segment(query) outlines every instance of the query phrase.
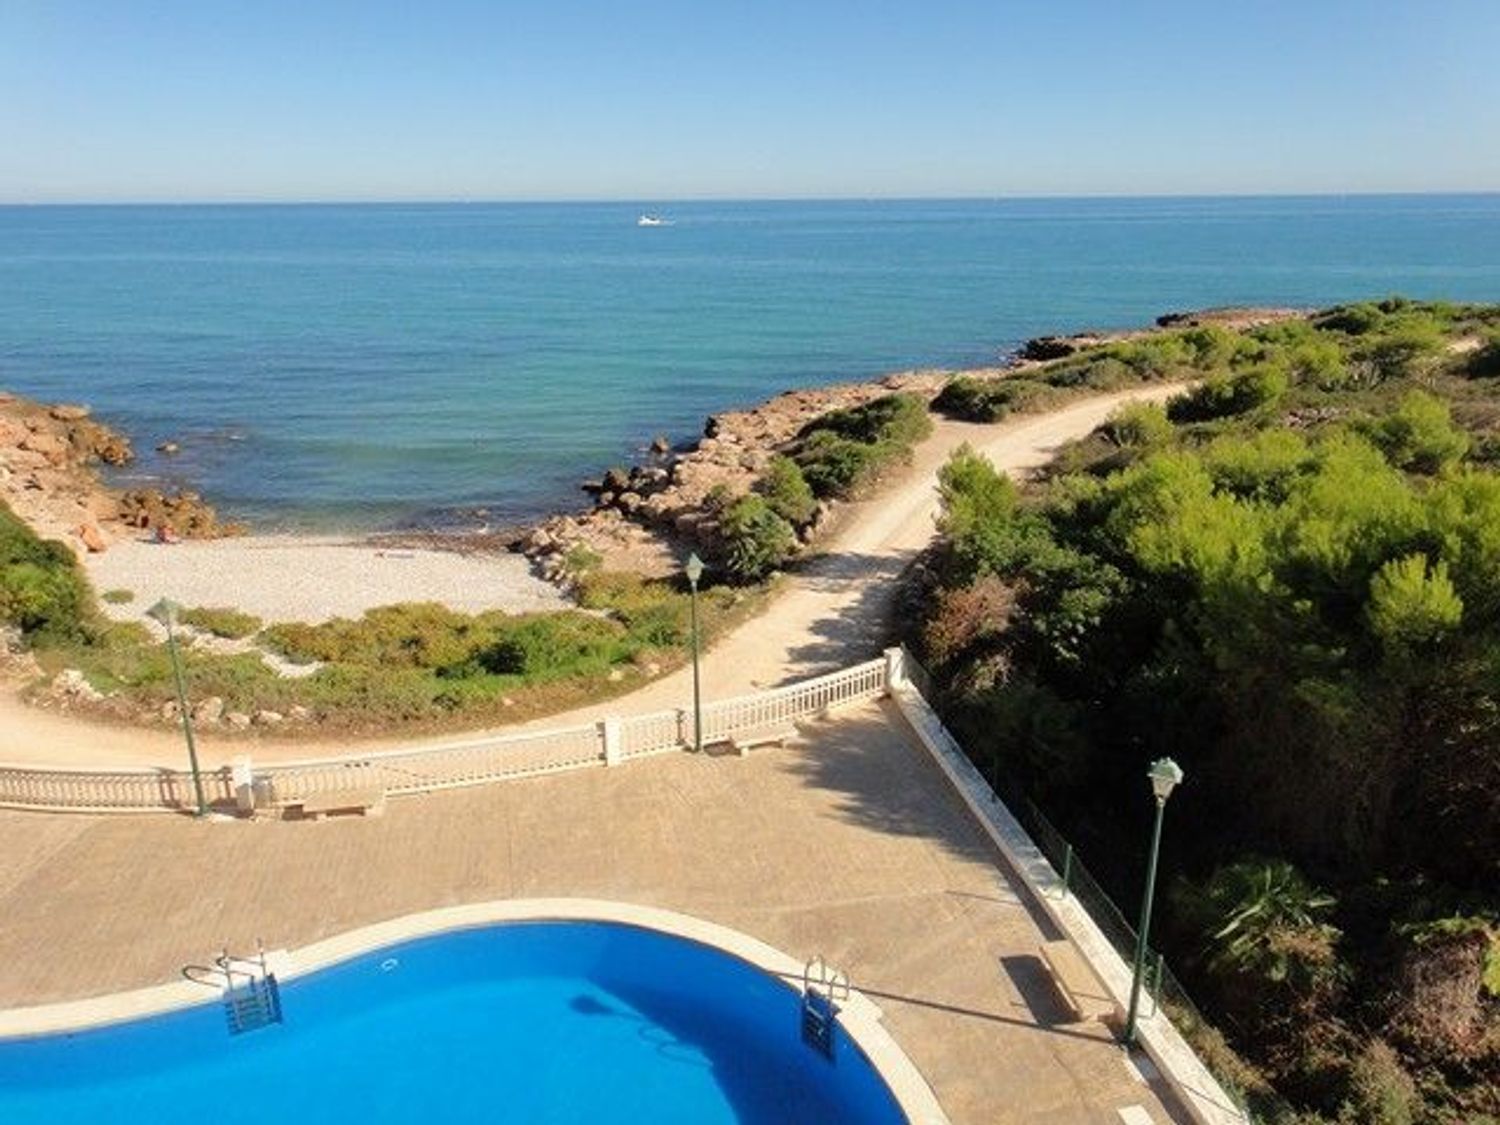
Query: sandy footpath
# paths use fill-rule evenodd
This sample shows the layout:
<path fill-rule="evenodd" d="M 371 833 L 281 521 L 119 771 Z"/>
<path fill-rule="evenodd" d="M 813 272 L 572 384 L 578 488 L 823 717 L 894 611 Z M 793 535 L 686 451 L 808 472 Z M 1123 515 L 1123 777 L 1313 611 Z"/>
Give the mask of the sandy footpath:
<path fill-rule="evenodd" d="M 106 612 L 119 619 L 137 618 L 165 595 L 187 607 L 232 606 L 270 621 L 319 621 L 334 617 L 357 617 L 371 607 L 409 601 L 434 601 L 467 613 L 497 608 L 512 613 L 554 611 L 570 605 L 555 587 L 533 575 L 529 560 L 513 554 L 462 554 L 448 551 L 377 547 L 357 540 L 270 536 L 187 541 L 166 545 L 145 541 L 126 541 L 84 561 L 96 591 L 131 590 L 135 598 L 125 605 L 102 604 Z"/>
<path fill-rule="evenodd" d="M 1085 400 L 1045 415 L 1023 417 L 994 426 L 937 420 L 934 434 L 917 449 L 911 469 L 876 497 L 848 507 L 840 533 L 824 545 L 822 554 L 790 575 L 767 610 L 724 638 L 705 655 L 702 665 L 704 699 L 713 700 L 770 687 L 875 656 L 888 630 L 898 575 L 935 536 L 936 473 L 952 452 L 966 441 L 1010 473 L 1021 475 L 1045 465 L 1061 446 L 1092 431 L 1119 405 L 1128 401 L 1160 401 L 1182 389 L 1177 386 L 1153 386 Z M 180 732 L 97 726 L 23 705 L 12 693 L 0 692 L 0 762 L 103 767 L 133 765 L 174 766 L 183 755 Z M 285 742 L 236 740 L 208 735 L 200 741 L 204 761 L 217 764 L 247 752 L 259 761 L 290 760 L 397 746 L 439 745 L 457 738 Z M 634 714 L 691 704 L 691 671 L 685 667 L 626 696 L 496 733 L 576 724 L 611 714 Z M 220 573 L 221 586 L 205 588 L 196 600 L 179 587 L 173 593 L 183 603 L 251 605 L 225 571 Z M 435 597 L 412 585 L 388 601 Z M 101 591 L 113 583 L 95 575 Z M 333 612 L 324 601 L 319 616 Z M 320 578 L 332 594 L 333 581 Z"/>

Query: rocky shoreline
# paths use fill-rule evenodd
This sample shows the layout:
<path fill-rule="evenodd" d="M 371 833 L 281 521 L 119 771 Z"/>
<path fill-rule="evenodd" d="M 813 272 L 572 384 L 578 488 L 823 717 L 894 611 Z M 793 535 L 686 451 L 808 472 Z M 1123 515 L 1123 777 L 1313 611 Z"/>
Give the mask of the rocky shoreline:
<path fill-rule="evenodd" d="M 545 578 L 567 585 L 582 551 L 604 568 L 660 576 L 676 571 L 688 550 L 714 551 L 718 546 L 711 494 L 720 489 L 735 497 L 751 490 L 774 455 L 786 449 L 810 421 L 831 411 L 854 407 L 891 393 L 914 393 L 931 400 L 955 377 L 992 378 L 1022 375 L 1040 365 L 1087 348 L 1176 329 L 1212 324 L 1238 330 L 1307 315 L 1307 309 L 1232 307 L 1163 314 L 1153 325 L 1141 329 L 1036 337 L 992 367 L 963 370 L 917 370 L 890 374 L 875 380 L 783 392 L 753 407 L 709 416 L 702 440 L 679 452 L 658 440 L 644 460 L 630 467 L 610 469 L 602 478 L 583 482 L 582 488 L 596 498 L 592 511 L 551 517 L 519 538 L 513 547 L 531 558 Z M 808 535 L 813 540 L 826 524 L 830 508 L 823 502 Z"/>
<path fill-rule="evenodd" d="M 41 537 L 64 542 L 80 555 L 100 553 L 121 540 L 153 535 L 164 527 L 180 538 L 213 538 L 242 533 L 242 526 L 220 522 L 214 510 L 197 494 L 189 491 L 167 492 L 152 488 L 114 489 L 102 483 L 96 465 L 124 466 L 135 458 L 128 438 L 90 416 L 89 407 L 73 404 L 42 404 L 0 391 L 0 499 Z"/>
<path fill-rule="evenodd" d="M 514 534 L 383 534 L 369 537 L 374 544 L 488 554 L 509 550 L 526 555 L 543 578 L 565 587 L 573 581 L 582 563 L 654 577 L 675 573 L 688 550 L 713 551 L 717 546 L 714 497 L 734 497 L 751 490 L 774 456 L 788 447 L 809 422 L 831 411 L 855 407 L 892 393 L 913 393 L 930 400 L 954 377 L 997 378 L 1017 374 L 1085 348 L 1200 324 L 1245 328 L 1307 314 L 1306 310 L 1286 308 L 1228 308 L 1164 314 L 1151 327 L 1115 332 L 1084 332 L 1031 339 L 992 367 L 964 370 L 914 370 L 889 374 L 873 380 L 786 391 L 750 408 L 716 413 L 707 419 L 701 440 L 677 450 L 658 438 L 637 464 L 613 468 L 582 486 L 595 498 L 591 510 L 555 516 Z M 195 492 L 111 488 L 101 481 L 96 465 L 128 465 L 134 456 L 127 438 L 91 417 L 87 406 L 40 404 L 0 391 L 0 498 L 41 536 L 63 540 L 79 554 L 98 553 L 123 540 L 153 537 L 164 527 L 180 538 L 209 539 L 245 533 L 244 526 L 221 521 L 211 506 Z M 825 501 L 805 536 L 813 541 L 827 524 L 830 507 Z"/>

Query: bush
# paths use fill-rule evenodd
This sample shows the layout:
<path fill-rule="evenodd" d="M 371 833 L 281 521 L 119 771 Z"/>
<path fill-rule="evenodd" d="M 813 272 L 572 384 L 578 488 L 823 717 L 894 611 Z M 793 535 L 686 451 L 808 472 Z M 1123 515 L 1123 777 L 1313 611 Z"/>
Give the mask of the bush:
<path fill-rule="evenodd" d="M 1137 373 L 1115 356 L 1099 351 L 1086 353 L 1081 357 L 1048 366 L 1043 369 L 1040 381 L 1050 387 L 1060 389 L 1083 387 L 1104 391 L 1115 390 L 1138 380 Z"/>
<path fill-rule="evenodd" d="M 5 506 L 0 503 L 0 621 L 20 628 L 23 634 L 59 640 L 85 637 L 93 617 L 92 595 L 86 579 L 72 552 L 62 542 L 41 540 Z"/>
<path fill-rule="evenodd" d="M 238 639 L 250 636 L 259 631 L 263 623 L 258 616 L 227 607 L 197 607 L 183 610 L 179 619 L 185 624 L 225 639 Z"/>
<path fill-rule="evenodd" d="M 475 661 L 484 671 L 497 675 L 515 675 L 534 679 L 603 671 L 630 654 L 624 627 L 617 622 L 583 613 L 565 612 L 520 618 L 507 623 L 500 638 L 475 654 Z M 466 670 L 461 667 L 452 670 L 455 674 Z"/>
<path fill-rule="evenodd" d="M 1368 616 L 1372 632 L 1390 649 L 1408 649 L 1435 642 L 1458 627 L 1463 615 L 1463 604 L 1450 581 L 1446 564 L 1441 561 L 1431 565 L 1424 554 L 1413 554 L 1384 564 L 1371 581 Z"/>
<path fill-rule="evenodd" d="M 134 591 L 123 588 L 116 588 L 104 592 L 100 597 L 104 602 L 114 605 L 123 605 L 131 603 L 136 598 Z"/>
<path fill-rule="evenodd" d="M 497 630 L 507 619 L 500 613 L 470 617 L 436 603 L 405 603 L 371 609 L 357 620 L 337 618 L 320 624 L 289 623 L 273 625 L 264 630 L 266 642 L 289 658 L 298 661 L 354 664 L 370 667 L 403 667 L 431 670 L 461 665 L 494 640 Z"/>
<path fill-rule="evenodd" d="M 1102 432 L 1120 447 L 1138 449 L 1154 447 L 1170 442 L 1174 435 L 1174 428 L 1163 407 L 1153 403 L 1130 403 L 1117 408 L 1101 427 Z"/>
<path fill-rule="evenodd" d="M 865 444 L 893 443 L 899 445 L 912 445 L 931 434 L 931 421 L 925 404 L 919 396 L 909 393 L 899 393 L 879 397 L 858 407 L 836 410 L 815 419 L 804 428 L 800 436 L 806 437 L 816 432 L 824 431 Z"/>
<path fill-rule="evenodd" d="M 817 497 L 849 497 L 891 465 L 909 459 L 912 446 L 930 434 L 932 424 L 924 402 L 916 395 L 906 393 L 883 396 L 856 408 L 833 411 L 814 420 L 803 428 L 793 459 Z"/>
<path fill-rule="evenodd" d="M 734 580 L 747 583 L 757 581 L 784 563 L 796 549 L 797 539 L 792 526 L 772 509 L 768 502 L 760 496 L 749 495 L 738 499 L 721 517 L 720 530 L 724 543 L 724 566 Z"/>
<path fill-rule="evenodd" d="M 1397 410 L 1368 428 L 1369 435 L 1395 466 L 1432 475 L 1458 462 L 1469 450 L 1469 440 L 1466 434 L 1453 425 L 1449 407 L 1445 402 L 1421 391 L 1412 391 L 1403 397 Z"/>
<path fill-rule="evenodd" d="M 1351 1125 L 1413 1125 L 1420 1104 L 1416 1084 L 1403 1068 L 1395 1051 L 1384 1040 L 1370 1040 L 1351 1063 L 1348 1074 L 1347 1097 L 1340 1109 L 1339 1121 Z"/>
<path fill-rule="evenodd" d="M 1007 376 L 983 379 L 961 374 L 949 382 L 933 402 L 934 408 L 950 417 L 980 423 L 993 423 L 1003 419 L 1013 412 L 1041 406 L 1055 399 L 1055 389 L 1046 384 L 1019 377 Z"/>
<path fill-rule="evenodd" d="M 1353 350 L 1354 359 L 1365 366 L 1371 374 L 1370 383 L 1376 383 L 1423 374 L 1430 361 L 1444 350 L 1445 342 L 1442 333 L 1433 323 L 1416 320 L 1373 335 Z"/>
<path fill-rule="evenodd" d="M 801 443 L 793 457 L 807 482 L 817 497 L 848 498 L 874 480 L 886 466 L 902 458 L 904 452 L 895 446 L 868 444 L 841 437 L 825 430 L 813 434 Z"/>
<path fill-rule="evenodd" d="M 1172 399 L 1167 406 L 1168 417 L 1174 422 L 1198 422 L 1238 415 L 1274 404 L 1288 389 L 1287 371 L 1273 365 L 1263 364 L 1234 375 L 1210 379 L 1185 394 Z"/>
<path fill-rule="evenodd" d="M 801 527 L 811 522 L 817 512 L 817 501 L 813 491 L 797 464 L 789 458 L 779 455 L 772 458 L 765 474 L 758 483 L 758 488 L 771 510 L 794 527 Z"/>

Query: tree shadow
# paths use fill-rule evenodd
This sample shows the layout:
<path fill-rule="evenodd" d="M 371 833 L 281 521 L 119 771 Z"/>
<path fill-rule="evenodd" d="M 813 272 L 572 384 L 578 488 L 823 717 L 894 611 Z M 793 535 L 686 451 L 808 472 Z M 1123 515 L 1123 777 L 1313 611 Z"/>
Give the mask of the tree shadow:
<path fill-rule="evenodd" d="M 849 823 L 888 835 L 925 837 L 956 856 L 994 865 L 999 856 L 979 832 L 942 775 L 912 744 L 902 718 L 892 705 L 885 702 L 876 712 L 846 715 L 804 725 L 805 745 L 783 759 L 783 768 L 807 786 L 831 795 L 837 816 Z"/>
<path fill-rule="evenodd" d="M 894 634 L 894 610 L 901 577 L 916 557 L 916 552 L 904 552 L 898 555 L 875 555 L 852 552 L 836 552 L 809 561 L 797 574 L 802 587 L 813 593 L 839 593 L 858 589 L 856 599 L 835 615 L 824 616 L 806 624 L 814 639 L 788 650 L 788 672 L 778 683 L 784 683 L 841 667 L 877 655 Z"/>

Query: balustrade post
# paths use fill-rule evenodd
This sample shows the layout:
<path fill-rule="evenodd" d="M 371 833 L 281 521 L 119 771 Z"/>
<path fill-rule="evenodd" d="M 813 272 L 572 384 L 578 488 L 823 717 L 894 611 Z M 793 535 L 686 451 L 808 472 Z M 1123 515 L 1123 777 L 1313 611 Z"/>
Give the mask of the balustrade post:
<path fill-rule="evenodd" d="M 624 761 L 622 720 L 616 716 L 609 716 L 600 721 L 598 725 L 603 748 L 605 766 L 615 766 Z"/>
<path fill-rule="evenodd" d="M 900 687 L 906 686 L 905 649 L 900 646 L 886 649 L 884 653 L 885 661 L 885 686 L 888 693 Z"/>

